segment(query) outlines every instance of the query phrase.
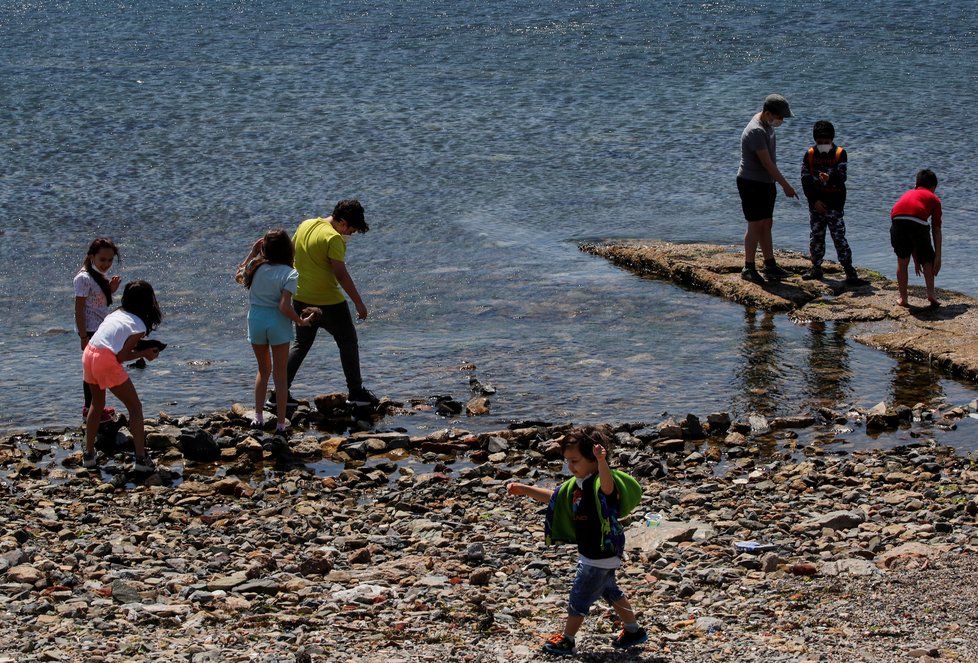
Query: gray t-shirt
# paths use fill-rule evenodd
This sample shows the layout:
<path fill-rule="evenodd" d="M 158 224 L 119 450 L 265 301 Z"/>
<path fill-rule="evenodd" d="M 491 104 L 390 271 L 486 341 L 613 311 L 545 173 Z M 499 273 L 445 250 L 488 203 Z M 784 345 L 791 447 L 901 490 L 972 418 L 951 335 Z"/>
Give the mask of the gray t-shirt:
<path fill-rule="evenodd" d="M 742 132 L 741 141 L 742 154 L 737 177 L 760 182 L 773 183 L 774 179 L 764 167 L 757 155 L 758 150 L 767 150 L 773 163 L 776 163 L 776 142 L 775 131 L 773 127 L 762 124 L 758 114 L 750 121 Z"/>

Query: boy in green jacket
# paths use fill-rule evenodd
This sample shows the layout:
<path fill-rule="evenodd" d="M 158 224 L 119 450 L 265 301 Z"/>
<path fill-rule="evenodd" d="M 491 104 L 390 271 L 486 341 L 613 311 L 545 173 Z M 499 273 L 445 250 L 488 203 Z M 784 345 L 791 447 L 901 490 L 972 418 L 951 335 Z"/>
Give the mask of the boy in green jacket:
<path fill-rule="evenodd" d="M 509 494 L 526 496 L 548 505 L 545 530 L 548 544 L 577 543 L 579 555 L 576 576 L 570 594 L 564 632 L 553 634 L 543 646 L 543 652 L 572 656 L 575 652 L 575 637 L 591 607 L 600 598 L 604 598 L 614 608 L 625 627 L 611 645 L 621 649 L 645 643 L 648 639 L 647 631 L 639 626 L 631 605 L 616 583 L 615 572 L 620 565 L 624 546 L 624 533 L 619 521 L 638 505 L 641 498 L 641 488 L 635 479 L 621 471 L 610 469 L 607 462 L 609 443 L 607 436 L 595 427 L 584 427 L 570 432 L 560 441 L 561 450 L 573 478 L 554 490 L 514 482 L 506 486 Z"/>

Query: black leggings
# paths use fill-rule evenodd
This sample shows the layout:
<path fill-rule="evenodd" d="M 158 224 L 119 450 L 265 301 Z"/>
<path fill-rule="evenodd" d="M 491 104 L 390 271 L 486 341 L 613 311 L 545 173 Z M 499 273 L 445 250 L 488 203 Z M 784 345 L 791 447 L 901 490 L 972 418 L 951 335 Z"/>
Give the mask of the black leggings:
<path fill-rule="evenodd" d="M 348 303 L 344 301 L 338 304 L 317 306 L 324 312 L 316 325 L 295 327 L 296 336 L 290 347 L 287 370 L 288 384 L 291 385 L 297 372 L 314 342 L 319 328 L 323 329 L 332 335 L 339 350 L 341 364 L 349 391 L 359 390 L 362 386 L 357 335 Z M 293 306 L 297 314 L 310 305 L 293 299 Z"/>

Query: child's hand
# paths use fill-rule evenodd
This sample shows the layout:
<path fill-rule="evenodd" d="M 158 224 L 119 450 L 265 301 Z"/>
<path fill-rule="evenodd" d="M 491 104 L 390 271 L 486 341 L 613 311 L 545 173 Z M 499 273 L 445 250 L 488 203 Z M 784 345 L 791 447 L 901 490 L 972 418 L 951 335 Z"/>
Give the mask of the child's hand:
<path fill-rule="evenodd" d="M 507 485 L 507 492 L 511 495 L 519 496 L 524 495 L 524 484 L 514 482 Z"/>
<path fill-rule="evenodd" d="M 260 253 L 263 246 L 264 237 L 259 237 L 254 243 L 251 250 L 252 254 L 256 255 Z"/>
<path fill-rule="evenodd" d="M 315 316 L 315 313 L 308 313 L 307 315 L 301 316 L 299 326 L 310 326 Z"/>
<path fill-rule="evenodd" d="M 143 352 L 143 357 L 149 361 L 152 361 L 159 357 L 160 349 L 155 347 L 151 347 Z"/>
<path fill-rule="evenodd" d="M 819 172 L 818 176 L 822 184 L 827 184 L 829 180 L 830 175 L 826 172 Z"/>
<path fill-rule="evenodd" d="M 110 291 L 113 293 L 117 291 L 121 283 L 121 277 L 117 275 L 113 275 L 110 280 Z"/>
<path fill-rule="evenodd" d="M 597 444 L 593 446 L 593 452 L 595 459 L 599 462 L 606 462 L 607 452 L 603 445 Z"/>

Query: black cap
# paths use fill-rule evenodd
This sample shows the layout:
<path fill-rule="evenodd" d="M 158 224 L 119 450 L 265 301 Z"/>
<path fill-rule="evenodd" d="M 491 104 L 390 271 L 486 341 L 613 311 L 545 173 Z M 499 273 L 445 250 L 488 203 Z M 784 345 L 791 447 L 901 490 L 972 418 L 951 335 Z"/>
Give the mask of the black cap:
<path fill-rule="evenodd" d="M 793 115 L 790 110 L 789 103 L 785 97 L 779 94 L 769 94 L 764 101 L 763 110 L 771 112 L 785 118 L 792 117 Z"/>

